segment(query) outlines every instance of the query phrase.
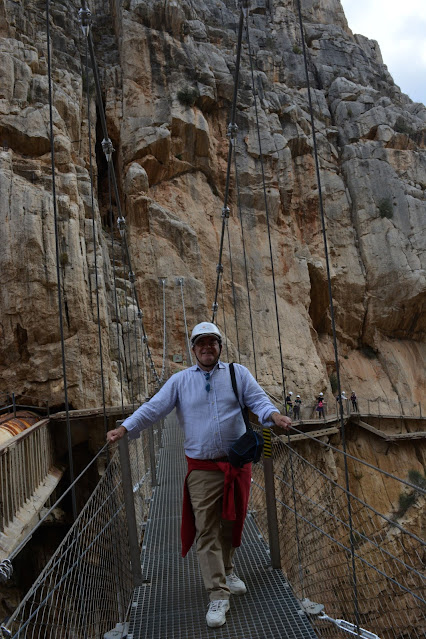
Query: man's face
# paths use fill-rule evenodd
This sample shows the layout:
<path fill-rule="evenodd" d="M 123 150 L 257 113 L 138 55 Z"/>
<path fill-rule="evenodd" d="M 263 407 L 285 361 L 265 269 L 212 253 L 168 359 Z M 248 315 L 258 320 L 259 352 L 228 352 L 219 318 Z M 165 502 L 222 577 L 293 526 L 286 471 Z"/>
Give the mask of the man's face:
<path fill-rule="evenodd" d="M 209 336 L 207 335 L 198 339 L 193 348 L 196 357 L 200 364 L 207 369 L 214 366 L 220 354 L 220 348 L 218 340 L 213 336 Z"/>

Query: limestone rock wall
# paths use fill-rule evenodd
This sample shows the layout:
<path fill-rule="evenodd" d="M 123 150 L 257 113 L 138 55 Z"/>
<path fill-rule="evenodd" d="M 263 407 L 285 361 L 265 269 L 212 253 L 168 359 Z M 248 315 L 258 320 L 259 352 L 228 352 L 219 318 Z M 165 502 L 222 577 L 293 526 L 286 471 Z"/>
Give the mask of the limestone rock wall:
<path fill-rule="evenodd" d="M 187 0 L 129 0 L 92 4 L 94 41 L 100 67 L 108 129 L 116 151 L 114 159 L 140 301 L 155 363 L 160 371 L 163 351 L 161 277 L 167 277 L 167 360 L 170 371 L 178 369 L 171 356 L 185 353 L 182 303 L 176 277 L 183 277 L 187 321 L 191 325 L 210 316 L 215 289 L 228 149 L 227 129 L 233 92 L 238 14 L 233 0 L 212 3 Z M 425 270 L 426 108 L 403 95 L 387 71 L 377 43 L 350 32 L 339 0 L 302 1 L 302 7 L 329 253 L 343 388 L 364 397 L 419 402 L 425 394 Z M 331 394 L 330 379 L 334 369 L 326 270 L 303 53 L 296 3 L 291 0 L 252 0 L 248 20 L 257 101 L 254 105 L 248 41 L 244 35 L 238 102 L 236 156 L 238 182 L 231 176 L 229 235 L 225 234 L 223 299 L 219 297 L 218 323 L 228 336 L 226 356 L 254 368 L 240 217 L 241 209 L 255 340 L 256 368 L 261 382 L 279 396 L 281 372 L 265 206 L 267 202 L 286 385 L 308 401 L 321 390 Z M 0 8 L 7 20 L 0 34 L 0 155 L 1 225 L 4 249 L 0 255 L 2 282 L 0 302 L 0 379 L 7 390 L 60 402 L 63 391 L 58 322 L 44 8 L 1 0 Z M 89 157 L 91 151 L 98 285 L 107 401 L 120 401 L 119 344 L 122 364 L 126 364 L 124 392 L 129 399 L 135 379 L 137 347 L 128 338 L 136 330 L 135 307 L 125 284 L 126 270 L 117 258 L 121 320 L 117 321 L 112 269 L 107 170 L 100 146 L 102 137 L 94 101 L 94 87 L 84 79 L 84 43 L 77 21 L 78 5 L 55 3 L 51 19 L 57 202 L 66 350 L 71 402 L 75 407 L 99 404 L 101 397 Z M 87 91 L 90 95 L 91 149 L 87 113 Z M 235 291 L 230 287 L 230 248 Z M 238 336 L 232 309 L 236 298 Z M 260 151 L 256 122 L 260 121 Z M 129 302 L 130 319 L 123 308 Z"/>
<path fill-rule="evenodd" d="M 56 245 L 51 158 L 45 15 L 37 4 L 1 3 L 8 19 L 0 40 L 1 73 L 0 104 L 0 207 L 2 248 L 0 262 L 2 281 L 0 296 L 0 378 L 3 391 L 53 404 L 62 404 L 64 400 L 63 370 L 61 357 L 56 264 Z M 105 377 L 109 400 L 120 401 L 117 373 L 109 359 L 111 314 L 108 310 L 107 292 L 110 287 L 110 261 L 101 229 L 96 192 L 94 199 L 95 231 L 92 224 L 87 108 L 80 55 L 83 50 L 77 22 L 77 6 L 71 12 L 67 5 L 58 3 L 52 10 L 52 55 L 53 123 L 57 217 L 57 239 L 61 282 L 63 324 L 67 365 L 66 369 L 71 407 L 99 405 L 101 387 L 98 349 L 93 237 L 96 236 L 101 330 L 106 360 Z M 96 110 L 92 99 L 91 110 L 92 127 L 96 125 Z M 95 149 L 95 127 L 92 131 L 92 149 Z M 96 164 L 94 156 L 94 170 L 96 187 Z"/>

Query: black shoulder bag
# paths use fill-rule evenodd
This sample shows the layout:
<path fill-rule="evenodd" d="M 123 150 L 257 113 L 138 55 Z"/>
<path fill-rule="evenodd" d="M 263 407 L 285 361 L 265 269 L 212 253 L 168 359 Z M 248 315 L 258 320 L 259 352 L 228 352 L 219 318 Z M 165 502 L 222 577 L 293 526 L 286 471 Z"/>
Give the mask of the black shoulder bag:
<path fill-rule="evenodd" d="M 229 368 L 233 390 L 241 409 L 247 431 L 231 446 L 229 453 L 229 459 L 231 464 L 236 467 L 241 467 L 245 464 L 251 462 L 255 463 L 259 461 L 263 450 L 264 442 L 262 435 L 254 430 L 250 424 L 247 407 L 242 407 L 239 399 L 236 382 L 234 364 L 230 363 Z"/>

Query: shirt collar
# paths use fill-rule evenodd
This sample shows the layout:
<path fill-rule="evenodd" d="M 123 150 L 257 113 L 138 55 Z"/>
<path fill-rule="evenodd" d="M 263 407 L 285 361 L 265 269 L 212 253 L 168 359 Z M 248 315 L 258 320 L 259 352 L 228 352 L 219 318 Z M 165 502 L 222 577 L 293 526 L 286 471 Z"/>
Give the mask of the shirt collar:
<path fill-rule="evenodd" d="M 216 370 L 216 368 L 222 369 L 226 368 L 225 364 L 220 360 L 219 360 L 211 371 L 207 371 L 211 374 Z M 203 374 L 207 372 L 200 368 L 200 367 L 197 363 L 187 370 L 194 371 L 200 370 Z"/>

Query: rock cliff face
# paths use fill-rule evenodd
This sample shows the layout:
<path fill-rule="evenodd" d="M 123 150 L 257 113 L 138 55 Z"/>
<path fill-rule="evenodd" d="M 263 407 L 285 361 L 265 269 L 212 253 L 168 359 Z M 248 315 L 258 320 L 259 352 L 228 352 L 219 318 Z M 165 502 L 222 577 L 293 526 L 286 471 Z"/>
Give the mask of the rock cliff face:
<path fill-rule="evenodd" d="M 94 40 L 100 71 L 109 134 L 115 148 L 114 161 L 138 293 L 155 362 L 161 370 L 163 334 L 161 278 L 166 278 L 167 362 L 173 371 L 172 355 L 185 354 L 183 309 L 176 277 L 184 277 L 185 314 L 190 325 L 210 316 L 215 290 L 228 150 L 228 131 L 236 57 L 238 10 L 235 1 L 128 0 L 92 4 Z M 376 42 L 350 32 L 339 0 L 301 1 L 336 318 L 343 388 L 369 398 L 421 400 L 425 392 L 425 312 L 426 108 L 403 95 L 387 71 Z M 308 398 L 329 389 L 334 367 L 325 264 L 305 67 L 296 3 L 292 0 L 253 0 L 248 11 L 249 40 L 244 33 L 237 110 L 236 161 L 238 180 L 231 174 L 229 236 L 225 233 L 223 299 L 220 295 L 218 321 L 227 334 L 227 356 L 254 368 L 240 217 L 241 211 L 259 381 L 279 396 L 281 370 L 265 206 L 267 202 L 286 386 Z M 62 404 L 63 387 L 57 298 L 46 36 L 44 4 L 0 0 L 0 200 L 2 239 L 0 309 L 0 379 L 3 390 Z M 117 234 L 111 247 L 107 166 L 100 147 L 102 138 L 92 76 L 85 76 L 85 42 L 77 21 L 79 4 L 56 2 L 51 5 L 53 108 L 58 244 L 69 394 L 73 407 L 99 405 L 101 398 L 96 289 L 98 296 L 107 402 L 120 401 L 119 349 L 122 362 L 125 399 L 136 393 L 136 353 L 140 334 Z M 238 337 L 232 310 L 236 298 Z M 111 266 L 117 266 L 115 285 Z M 256 97 L 254 102 L 251 63 Z M 230 250 L 234 288 L 232 292 Z"/>

